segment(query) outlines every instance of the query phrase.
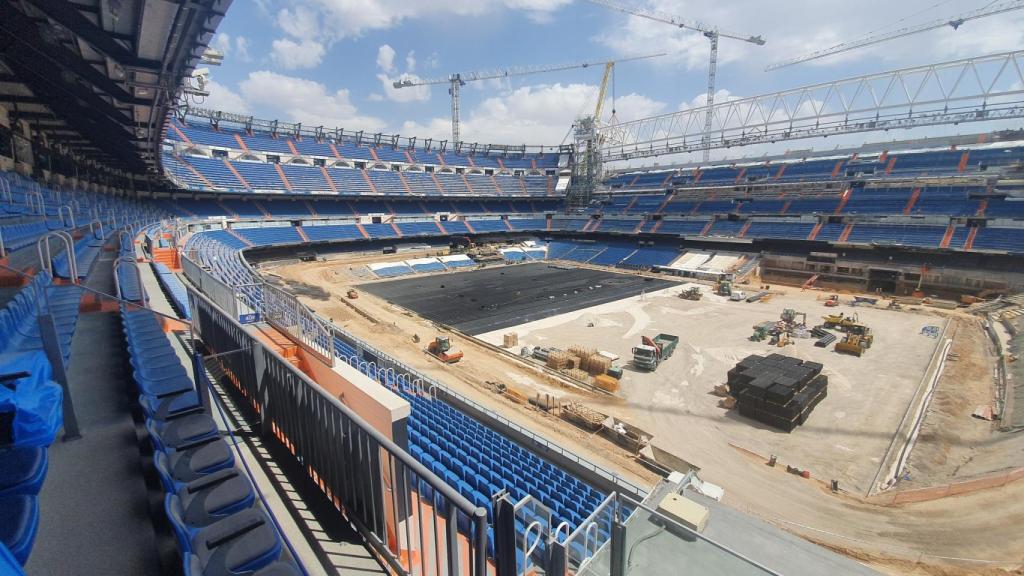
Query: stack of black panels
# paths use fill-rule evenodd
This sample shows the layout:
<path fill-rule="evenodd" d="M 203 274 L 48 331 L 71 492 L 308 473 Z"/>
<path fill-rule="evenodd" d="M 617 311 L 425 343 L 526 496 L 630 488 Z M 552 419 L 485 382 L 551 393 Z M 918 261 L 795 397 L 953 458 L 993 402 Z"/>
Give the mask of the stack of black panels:
<path fill-rule="evenodd" d="M 827 394 L 827 376 L 821 374 L 822 364 L 773 353 L 765 357 L 752 355 L 739 362 L 728 374 L 729 391 L 736 399 L 740 414 L 788 432 L 805 422 L 812 410 Z"/>

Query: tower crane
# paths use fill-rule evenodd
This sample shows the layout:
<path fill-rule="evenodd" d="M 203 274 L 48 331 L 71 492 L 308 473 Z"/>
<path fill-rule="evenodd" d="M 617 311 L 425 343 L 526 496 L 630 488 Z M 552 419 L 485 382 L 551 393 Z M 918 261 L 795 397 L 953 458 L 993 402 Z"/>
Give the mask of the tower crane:
<path fill-rule="evenodd" d="M 966 12 L 947 18 L 943 18 L 916 25 L 908 26 L 889 31 L 873 33 L 863 37 L 772 64 L 766 67 L 766 71 L 771 71 L 867 46 L 876 44 L 948 26 L 956 30 L 966 22 L 1016 10 L 1024 8 L 1024 0 L 1008 0 L 993 2 L 979 9 Z"/>
<path fill-rule="evenodd" d="M 460 88 L 469 82 L 514 77 L 576 69 L 599 65 L 609 66 L 614 64 L 660 57 L 668 53 L 658 53 L 622 58 L 615 60 L 604 60 L 586 61 L 571 63 L 506 68 L 496 70 L 465 73 L 454 73 L 445 78 L 425 79 L 417 79 L 403 78 L 393 82 L 393 88 L 398 89 L 420 86 L 441 85 L 448 84 L 451 98 L 452 136 L 454 143 L 460 142 Z"/>
<path fill-rule="evenodd" d="M 710 55 L 707 98 L 707 113 L 705 121 L 704 140 L 709 141 L 713 118 L 713 108 L 715 92 L 718 45 L 720 37 L 743 41 L 760 46 L 765 44 L 766 40 L 761 36 L 749 36 L 723 31 L 711 25 L 701 22 L 682 18 L 644 9 L 624 6 L 608 0 L 586 0 L 590 3 L 623 13 L 674 26 L 678 28 L 696 31 L 704 35 L 710 42 Z M 704 161 L 709 160 L 710 148 L 704 148 Z"/>

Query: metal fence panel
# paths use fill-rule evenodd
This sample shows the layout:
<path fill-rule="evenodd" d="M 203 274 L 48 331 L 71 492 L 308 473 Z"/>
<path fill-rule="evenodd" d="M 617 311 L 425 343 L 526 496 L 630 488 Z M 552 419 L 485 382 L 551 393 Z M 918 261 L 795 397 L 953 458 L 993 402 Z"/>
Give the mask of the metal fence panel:
<path fill-rule="evenodd" d="M 486 576 L 487 512 L 472 503 L 319 386 L 271 348 L 265 347 L 239 322 L 223 313 L 215 302 L 189 286 L 189 296 L 195 330 L 223 368 L 235 392 L 243 398 L 242 408 L 260 421 L 260 432 L 265 440 L 279 443 L 356 528 L 379 556 L 398 574 L 424 573 L 427 560 L 433 560 L 438 573 Z M 419 554 L 405 554 L 413 549 Z"/>

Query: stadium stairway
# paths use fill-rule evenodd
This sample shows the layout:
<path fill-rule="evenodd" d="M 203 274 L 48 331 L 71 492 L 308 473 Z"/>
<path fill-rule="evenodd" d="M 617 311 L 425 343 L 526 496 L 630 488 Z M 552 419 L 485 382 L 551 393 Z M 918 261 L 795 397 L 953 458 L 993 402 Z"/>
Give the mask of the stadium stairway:
<path fill-rule="evenodd" d="M 120 338 L 120 322 L 116 312 L 96 312 L 81 315 L 72 345 L 68 381 L 83 437 L 69 442 L 54 442 L 49 451 L 49 471 L 47 484 L 40 495 L 40 526 L 33 551 L 26 566 L 27 574 L 153 574 L 159 571 L 157 540 L 147 512 L 149 504 L 136 441 L 136 432 L 125 393 L 127 386 L 126 357 Z M 112 267 L 114 253 L 104 251 L 85 283 L 87 287 L 110 294 L 114 291 Z M 90 529 L 102 525 L 102 530 Z"/>

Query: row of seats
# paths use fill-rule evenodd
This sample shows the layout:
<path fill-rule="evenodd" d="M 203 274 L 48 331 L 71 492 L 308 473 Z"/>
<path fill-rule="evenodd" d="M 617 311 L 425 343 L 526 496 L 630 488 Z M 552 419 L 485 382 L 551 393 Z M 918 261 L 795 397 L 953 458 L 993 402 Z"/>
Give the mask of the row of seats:
<path fill-rule="evenodd" d="M 97 258 L 101 252 L 106 240 L 97 233 L 88 233 L 82 238 L 77 241 L 73 245 L 78 276 L 79 280 L 86 278 Z M 69 258 L 66 249 L 53 259 L 52 263 L 55 276 L 62 278 L 69 279 L 71 275 Z"/>
<path fill-rule="evenodd" d="M 606 186 L 616 190 L 647 190 L 659 188 L 779 182 L 796 182 L 819 181 L 871 176 L 910 177 L 971 174 L 1013 164 L 1024 159 L 1024 147 L 995 147 L 969 150 L 940 150 L 911 152 L 877 153 L 850 157 L 809 159 L 794 161 L 789 160 L 743 165 L 712 166 L 681 169 L 621 173 L 606 179 Z"/>
<path fill-rule="evenodd" d="M 77 286 L 53 286 L 52 277 L 45 271 L 40 271 L 24 289 L 20 290 L 13 300 L 0 312 L 0 354 L 42 349 L 43 343 L 37 314 L 47 314 L 53 318 L 56 327 L 57 339 L 66 363 L 70 360 L 71 344 L 77 325 L 82 289 Z"/>
<path fill-rule="evenodd" d="M 254 488 L 247 475 L 237 468 L 231 446 L 225 440 L 217 423 L 201 405 L 193 383 L 166 334 L 160 320 L 148 310 L 129 309 L 122 305 L 121 318 L 133 379 L 139 394 L 139 404 L 153 452 L 153 462 L 165 495 L 164 509 L 177 541 L 185 575 L 211 575 L 248 574 L 264 576 L 298 575 L 300 571 L 283 547 L 282 539 L 269 515 L 257 501 Z"/>
<path fill-rule="evenodd" d="M 587 209 L 590 213 L 639 215 L 654 214 L 709 215 L 728 213 L 778 215 L 826 214 L 871 215 L 937 215 L 955 217 L 977 216 L 990 217 L 1024 217 L 1024 202 L 1001 196 L 986 195 L 984 187 L 956 186 L 940 186 L 908 187 L 852 188 L 844 205 L 842 192 L 787 197 L 779 196 L 711 200 L 682 194 L 620 194 L 594 203 Z"/>
<path fill-rule="evenodd" d="M 152 268 L 162 289 L 175 309 L 178 313 L 179 317 L 187 320 L 191 320 L 190 310 L 186 288 L 177 275 L 164 264 L 159 262 L 152 262 Z"/>
<path fill-rule="evenodd" d="M 243 142 L 247 150 L 292 155 L 317 156 L 327 158 L 339 157 L 354 160 L 395 162 L 489 168 L 530 169 L 557 168 L 559 155 L 554 153 L 489 154 L 485 153 L 471 154 L 449 151 L 430 151 L 420 148 L 397 148 L 387 145 L 357 144 L 349 140 L 320 140 L 307 136 L 302 137 L 286 134 L 275 134 L 215 128 L 209 125 L 207 120 L 199 119 L 195 122 L 183 122 L 178 119 L 171 119 L 167 140 L 240 150 Z"/>
<path fill-rule="evenodd" d="M 401 173 L 391 170 L 314 166 L 306 164 L 278 164 L 244 160 L 231 160 L 201 156 L 179 156 L 164 152 L 163 159 L 167 173 L 190 190 L 203 191 L 278 193 L 355 196 L 366 195 L 409 196 L 552 196 L 552 183 L 549 176 L 532 175 L 528 176 L 463 174 L 442 171 L 431 174 L 410 171 Z"/>
<path fill-rule="evenodd" d="M 375 214 L 420 216 L 440 213 L 459 214 L 499 214 L 503 215 L 522 214 L 530 215 L 561 211 L 561 201 L 552 200 L 516 201 L 440 200 L 416 201 L 346 200 L 321 198 L 299 201 L 293 199 L 275 199 L 249 200 L 227 199 L 218 201 L 193 199 L 162 200 L 157 202 L 158 207 L 181 217 L 265 219 L 268 215 L 272 218 L 279 219 L 307 220 L 315 217 L 325 218 Z"/>
<path fill-rule="evenodd" d="M 411 410 L 409 420 L 409 451 L 417 460 L 470 501 L 488 511 L 488 518 L 493 521 L 492 496 L 506 489 L 516 501 L 531 496 L 550 509 L 559 522 L 565 521 L 574 529 L 601 503 L 604 494 L 443 401 L 424 397 L 406 390 L 392 371 L 369 374 L 385 380 L 381 381 L 410 403 Z M 355 349 L 343 340 L 335 337 L 335 353 L 349 363 L 359 360 Z M 432 500 L 433 495 L 425 482 L 415 487 L 425 499 Z M 460 531 L 469 532 L 468 523 L 460 519 Z M 373 371 L 365 363 L 364 370 Z"/>

